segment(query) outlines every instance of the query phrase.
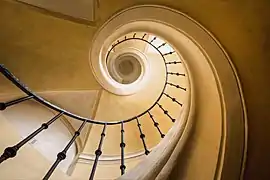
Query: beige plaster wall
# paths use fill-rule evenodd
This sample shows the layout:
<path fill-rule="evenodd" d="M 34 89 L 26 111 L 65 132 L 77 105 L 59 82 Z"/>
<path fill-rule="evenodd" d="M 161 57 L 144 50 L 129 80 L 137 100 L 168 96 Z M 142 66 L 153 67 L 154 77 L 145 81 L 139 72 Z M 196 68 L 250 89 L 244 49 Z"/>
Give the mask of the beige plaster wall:
<path fill-rule="evenodd" d="M 231 57 L 238 71 L 242 83 L 248 111 L 249 136 L 247 168 L 245 179 L 268 179 L 270 173 L 267 168 L 261 168 L 270 166 L 268 159 L 270 159 L 269 150 L 270 150 L 268 130 L 270 126 L 269 122 L 270 116 L 268 112 L 270 95 L 269 90 L 269 50 L 269 23 L 267 19 L 269 16 L 269 0 L 225 1 L 195 0 L 194 1 L 186 0 L 181 1 L 169 0 L 137 0 L 131 1 L 118 0 L 114 1 L 102 1 L 100 5 L 99 14 L 100 24 L 115 12 L 126 7 L 137 4 L 150 3 L 156 3 L 169 6 L 182 11 L 193 17 L 204 25 L 219 39 L 226 49 Z M 6 27 L 1 29 L 1 58 L 0 62 L 7 64 L 7 67 L 18 74 L 31 87 L 39 89 L 42 84 L 42 88 L 47 88 L 58 89 L 63 87 L 68 88 L 88 88 L 87 85 L 77 80 L 79 70 L 83 72 L 84 67 L 80 67 L 76 64 L 73 64 L 74 69 L 57 62 L 60 59 L 69 59 L 65 54 L 67 47 L 74 53 L 71 57 L 78 57 L 79 52 L 76 53 L 71 50 L 72 41 L 70 35 L 71 31 L 76 33 L 76 39 L 80 37 L 80 41 L 74 41 L 73 45 L 87 49 L 89 48 L 80 44 L 89 33 L 89 38 L 92 37 L 93 32 L 91 28 L 73 24 L 72 23 L 41 15 L 35 12 L 29 11 L 22 7 L 17 7 L 3 1 L 1 1 L 1 27 Z M 32 41 L 39 44 L 45 43 L 55 37 L 55 43 L 50 43 L 47 50 L 43 55 L 36 51 L 35 59 L 29 60 L 29 55 L 33 53 L 33 48 L 26 43 L 22 46 L 18 43 L 9 44 L 20 39 L 23 32 L 32 36 L 43 39 L 43 41 Z M 69 81 L 59 81 L 64 75 L 60 73 L 60 67 L 65 70 L 62 72 L 74 72 L 70 77 Z M 45 65 L 38 65 L 41 63 L 35 63 L 35 69 L 32 68 L 32 64 L 27 61 L 36 62 L 37 59 L 49 62 L 52 56 L 54 61 Z M 43 83 L 39 83 L 40 79 L 33 78 L 33 74 L 44 74 Z M 7 91 L 12 90 L 10 85 L 6 85 L 0 90 Z M 58 82 L 51 84 L 50 78 L 49 74 L 54 74 L 53 78 Z M 56 55 L 46 56 L 54 49 L 58 49 Z M 20 66 L 16 66 L 19 57 L 25 61 Z M 32 28 L 24 32 L 24 25 Z M 6 21 L 11 17 L 19 21 Z M 41 24 L 41 28 L 37 30 L 37 24 Z M 38 17 L 42 17 L 46 21 L 41 21 Z M 66 24 L 71 24 L 75 27 L 70 27 Z M 23 51 L 23 47 L 30 47 Z M 44 32 L 46 29 L 46 33 L 38 33 L 39 31 Z M 81 37 L 80 33 L 86 36 Z M 57 30 L 62 33 L 57 34 Z M 21 13 L 25 13 L 25 17 Z M 14 49 L 11 51 L 6 49 Z M 72 70 L 77 70 L 76 73 Z"/>
<path fill-rule="evenodd" d="M 39 152 L 41 157 L 45 159 L 50 166 L 54 161 L 58 152 L 62 150 L 73 135 L 76 130 L 78 129 L 82 122 L 65 116 L 57 121 L 47 130 L 30 141 L 34 144 L 30 147 Z M 39 127 L 41 123 L 46 122 L 55 115 L 54 113 L 45 107 L 31 100 L 9 107 L 3 112 L 3 118 L 7 118 L 10 124 L 14 129 L 21 137 L 19 138 L 25 137 Z M 99 96 L 98 91 L 51 91 L 47 92 L 43 92 L 37 93 L 42 97 L 52 103 L 69 111 L 85 117 L 91 118 L 95 115 L 95 110 Z M 81 152 L 84 147 L 86 139 L 87 139 L 91 128 L 91 124 L 87 124 L 76 141 L 76 146 L 73 144 L 67 154 L 67 158 L 59 166 L 61 172 L 66 172 L 68 169 L 68 174 L 72 173 L 74 167 L 70 167 L 71 163 L 76 161 L 77 157 L 76 155 Z M 0 94 L 0 102 L 6 102 L 22 96 L 21 94 Z M 28 179 L 28 175 L 24 174 L 20 176 L 24 179 Z M 7 175 L 10 170 L 7 166 L 6 173 Z M 76 105 L 80 103 L 80 107 Z M 29 153 L 27 157 L 30 157 Z M 77 168 L 76 163 L 75 166 Z M 1 178 L 1 171 L 0 176 Z"/>
<path fill-rule="evenodd" d="M 96 110 L 99 101 L 100 95 L 99 91 L 92 90 L 90 91 L 52 91 L 38 92 L 37 94 L 46 100 L 53 104 L 70 112 L 78 115 L 83 117 L 92 118 L 94 117 Z M 78 129 L 83 122 L 67 116 L 63 116 L 62 119 L 65 126 L 69 129 L 70 133 L 74 133 Z M 81 133 L 78 139 L 79 141 L 79 152 L 84 148 L 85 142 L 87 140 L 92 124 L 88 123 Z M 25 94 L 21 93 L 0 93 L 0 102 L 6 102 L 25 96 Z M 49 112 L 52 111 L 43 106 L 38 103 L 32 103 L 32 106 L 29 107 L 30 112 L 35 113 L 35 110 L 30 108 L 34 108 L 41 107 L 45 111 Z M 12 110 L 21 104 L 7 108 L 7 112 L 11 108 Z M 16 110 L 12 112 L 16 115 Z"/>
<path fill-rule="evenodd" d="M 94 5 L 95 0 L 87 0 L 89 1 L 81 0 L 77 1 L 69 0 L 61 0 L 55 1 L 51 0 L 47 1 L 39 0 L 17 0 L 39 8 L 45 9 L 51 13 L 56 13 L 58 14 L 67 16 L 68 18 L 72 18 L 82 20 L 92 21 L 93 22 L 95 17 L 94 13 L 95 3 Z"/>
<path fill-rule="evenodd" d="M 93 91 L 56 91 L 42 92 L 38 93 L 39 95 L 47 100 L 52 103 L 70 112 L 78 115 L 83 117 L 92 118 L 94 117 L 96 109 L 98 105 L 99 99 L 99 91 L 91 90 Z M 86 127 L 83 129 L 78 139 L 80 139 L 80 148 L 79 146 L 80 152 L 84 147 L 85 143 L 88 138 L 89 133 L 92 126 L 92 124 L 88 123 L 87 123 Z M 82 123 L 82 121 L 66 116 L 65 117 L 68 123 L 66 127 L 70 127 L 72 132 L 74 132 L 79 128 Z"/>
<path fill-rule="evenodd" d="M 52 164 L 36 150 L 30 145 L 26 144 L 17 154 L 17 157 L 6 161 L 1 164 L 0 173 L 0 179 L 10 180 L 21 179 L 25 179 L 32 180 L 41 179 L 45 174 Z M 20 140 L 20 136 L 15 129 L 1 113 L 0 116 L 0 148 L 1 154 L 7 146 L 10 146 L 16 143 Z M 60 170 L 56 170 L 50 179 L 60 180 L 58 179 L 71 179 Z"/>
<path fill-rule="evenodd" d="M 200 0 L 184 0 L 180 1 L 170 0 L 135 0 L 131 1 L 119 0 L 114 1 L 105 1 L 101 2 L 99 12 L 99 18 L 105 20 L 115 12 L 127 7 L 137 4 L 143 4 L 147 3 L 165 5 L 179 10 L 189 15 L 201 23 L 217 37 L 229 54 L 239 74 L 242 85 L 247 108 L 249 132 L 248 139 L 248 155 L 245 175 L 245 179 L 251 180 L 256 179 L 269 179 L 270 173 L 268 169 L 263 167 L 270 167 L 270 154 L 268 153 L 270 150 L 269 136 L 270 118 L 269 110 L 270 104 L 270 94 L 269 90 L 270 86 L 269 76 L 270 66 L 269 61 L 270 55 L 269 51 L 270 45 L 270 24 L 268 20 L 270 3 L 268 0 L 224 1 Z"/>
<path fill-rule="evenodd" d="M 48 110 L 40 105 L 32 101 L 28 101 L 9 108 L 2 113 L 8 121 L 15 129 L 19 134 L 21 140 L 26 137 L 40 127 L 42 123 L 49 121 L 53 117 L 58 114 Z M 47 130 L 45 130 L 31 140 L 29 142 L 33 148 L 34 148 L 52 164 L 55 160 L 58 152 L 60 152 L 66 145 L 73 135 L 63 123 L 62 117 L 60 118 L 52 124 Z M 63 172 L 67 172 L 68 168 L 75 157 L 77 153 L 77 149 L 75 144 L 72 145 L 67 153 L 67 158 L 58 166 Z"/>
<path fill-rule="evenodd" d="M 0 63 L 4 65 L 34 91 L 59 90 L 87 90 L 100 89 L 100 85 L 96 81 L 91 71 L 88 61 L 89 49 L 94 32 L 97 28 L 78 24 L 43 14 L 19 3 L 7 0 L 2 0 L 0 3 L 0 25 L 1 29 L 0 38 Z M 14 92 L 15 90 L 13 86 L 5 81 L 1 75 L 0 77 L 1 93 L 8 92 Z"/>

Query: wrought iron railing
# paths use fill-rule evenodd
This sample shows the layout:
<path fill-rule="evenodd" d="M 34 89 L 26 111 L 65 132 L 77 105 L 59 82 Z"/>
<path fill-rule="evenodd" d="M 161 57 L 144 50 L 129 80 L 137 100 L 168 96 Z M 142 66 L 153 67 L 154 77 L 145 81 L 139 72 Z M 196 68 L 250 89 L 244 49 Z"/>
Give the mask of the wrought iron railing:
<path fill-rule="evenodd" d="M 145 115 L 149 116 L 160 135 L 162 139 L 166 136 L 161 130 L 158 123 L 155 119 L 151 111 L 157 105 L 172 122 L 177 121 L 169 113 L 160 103 L 161 97 L 166 97 L 170 99 L 175 103 L 182 107 L 184 103 L 180 103 L 175 97 L 173 97 L 164 91 L 166 91 L 166 86 L 172 86 L 186 92 L 187 88 L 182 86 L 168 82 L 168 76 L 186 76 L 186 74 L 177 72 L 168 72 L 167 65 L 173 65 L 183 63 L 180 61 L 175 61 L 167 62 L 166 57 L 176 52 L 174 51 L 168 52 L 163 54 L 159 49 L 168 43 L 165 42 L 156 47 L 153 43 L 158 37 L 155 37 L 149 41 L 145 38 L 148 34 L 144 34 L 141 38 L 136 36 L 136 32 L 130 37 L 125 36 L 123 40 L 118 40 L 110 49 L 106 57 L 106 62 L 110 54 L 119 44 L 132 40 L 137 41 L 142 41 L 148 44 L 154 48 L 161 56 L 164 62 L 166 73 L 166 80 L 163 88 L 161 93 L 153 105 L 143 112 L 135 116 L 128 119 L 116 121 L 107 122 L 103 121 L 99 121 L 77 115 L 70 112 L 51 103 L 33 92 L 17 78 L 7 69 L 2 65 L 0 65 L 0 72 L 15 85 L 27 95 L 27 96 L 10 101 L 0 103 L 0 110 L 4 110 L 9 107 L 31 99 L 40 103 L 44 105 L 48 108 L 59 113 L 50 119 L 49 121 L 45 122 L 37 129 L 25 138 L 16 144 L 12 146 L 6 148 L 3 153 L 0 157 L 0 164 L 7 160 L 16 156 L 21 148 L 32 139 L 44 130 L 48 129 L 54 122 L 62 116 L 68 116 L 78 120 L 82 121 L 81 125 L 75 132 L 72 138 L 67 144 L 62 151 L 57 154 L 57 158 L 43 178 L 43 180 L 48 180 L 61 161 L 63 161 L 66 157 L 67 152 L 76 139 L 80 134 L 86 123 L 90 123 L 103 126 L 99 144 L 97 149 L 95 152 L 95 158 L 93 166 L 90 175 L 90 180 L 94 179 L 94 177 L 98 163 L 99 158 L 102 153 L 102 147 L 106 132 L 106 126 L 121 126 L 121 132 L 120 149 L 121 158 L 120 171 L 122 176 L 125 172 L 126 167 L 125 164 L 125 140 L 124 136 L 125 132 L 124 128 L 124 124 L 131 121 L 136 121 L 140 135 L 141 140 L 144 148 L 145 153 L 147 156 L 150 152 L 147 147 L 145 140 L 145 135 L 141 128 L 140 117 Z"/>

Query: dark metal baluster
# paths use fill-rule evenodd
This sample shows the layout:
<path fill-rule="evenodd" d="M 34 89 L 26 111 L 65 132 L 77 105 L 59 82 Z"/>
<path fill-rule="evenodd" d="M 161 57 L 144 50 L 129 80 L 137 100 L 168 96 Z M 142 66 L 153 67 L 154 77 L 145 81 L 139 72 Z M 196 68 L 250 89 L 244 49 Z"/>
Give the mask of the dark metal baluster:
<path fill-rule="evenodd" d="M 125 172 L 126 167 L 124 163 L 124 149 L 126 145 L 124 142 L 124 131 L 125 133 L 124 129 L 124 125 L 122 121 L 121 126 L 121 141 L 120 145 L 121 149 L 121 163 L 120 167 L 121 171 L 121 175 L 123 175 Z"/>
<path fill-rule="evenodd" d="M 140 137 L 142 140 L 143 145 L 145 150 L 145 154 L 148 155 L 150 152 L 147 148 L 144 138 L 145 138 L 145 136 L 142 131 L 140 122 L 139 121 L 137 117 L 136 116 L 137 125 L 139 129 L 140 133 Z"/>
<path fill-rule="evenodd" d="M 15 145 L 11 147 L 7 147 L 4 151 L 4 152 L 0 157 L 0 164 L 4 161 L 10 158 L 12 158 L 16 156 L 18 150 L 25 144 L 37 135 L 42 131 L 45 129 L 47 129 L 49 126 L 51 124 L 60 117 L 63 113 L 62 111 L 61 113 L 60 113 L 52 118 L 52 119 L 47 122 L 42 124 L 41 127 L 36 130 L 21 141 Z"/>
<path fill-rule="evenodd" d="M 172 121 L 173 122 L 177 121 L 175 120 L 177 119 L 172 118 L 169 114 L 168 111 L 163 108 L 162 105 L 161 105 L 158 103 L 157 103 L 159 107 L 163 110 L 164 114 L 166 114 Z"/>
<path fill-rule="evenodd" d="M 150 42 L 150 44 L 158 38 L 156 37 L 154 37 Z"/>
<path fill-rule="evenodd" d="M 161 48 L 161 47 L 166 45 L 166 42 L 164 42 L 164 43 L 157 47 L 157 49 Z"/>
<path fill-rule="evenodd" d="M 176 98 L 172 97 L 166 93 L 164 92 L 163 94 L 169 98 L 174 102 L 180 105 L 181 106 L 183 106 L 183 104 L 177 101 Z"/>
<path fill-rule="evenodd" d="M 116 50 L 114 49 L 117 44 L 112 44 L 112 50 Z"/>
<path fill-rule="evenodd" d="M 127 38 L 125 35 L 124 39 L 126 40 Z"/>
<path fill-rule="evenodd" d="M 0 105 L 0 110 L 4 110 L 8 107 L 22 102 L 33 98 L 35 96 L 27 96 L 25 97 L 20 98 L 7 102 L 1 102 Z"/>
<path fill-rule="evenodd" d="M 137 33 L 134 33 L 133 38 L 135 38 L 136 34 Z"/>
<path fill-rule="evenodd" d="M 180 61 L 174 61 L 170 62 L 166 62 L 166 64 L 171 65 L 169 64 L 174 64 L 183 63 Z"/>
<path fill-rule="evenodd" d="M 98 162 L 98 160 L 102 153 L 102 150 L 101 150 L 103 142 L 105 136 L 105 132 L 107 124 L 104 124 L 103 130 L 101 134 L 101 138 L 99 143 L 98 148 L 95 152 L 96 157 L 95 158 L 95 159 L 92 169 L 89 180 L 93 180 L 94 178 L 95 173 Z"/>
<path fill-rule="evenodd" d="M 144 38 L 147 34 L 144 34 L 142 38 L 143 40 Z"/>
<path fill-rule="evenodd" d="M 185 74 L 181 73 L 176 72 L 178 73 L 172 72 L 167 72 L 167 74 L 172 75 L 181 76 L 185 76 Z"/>
<path fill-rule="evenodd" d="M 153 122 L 155 127 L 156 127 L 159 132 L 161 136 L 161 138 L 164 138 L 165 136 L 165 134 L 163 134 L 159 127 L 159 123 L 155 121 L 153 116 L 150 112 L 149 110 L 148 113 Z"/>
<path fill-rule="evenodd" d="M 83 122 L 78 129 L 74 134 L 72 138 L 63 150 L 57 154 L 57 158 L 53 165 L 51 167 L 46 174 L 43 179 L 44 180 L 48 180 L 60 162 L 66 158 L 66 154 L 69 149 L 73 143 L 74 143 L 76 139 L 80 134 L 82 130 L 87 122 L 86 120 L 84 121 Z"/>
<path fill-rule="evenodd" d="M 184 88 L 178 85 L 172 84 L 174 83 L 167 82 L 167 84 L 174 87 L 179 88 L 185 91 L 186 91 L 186 88 Z"/>
<path fill-rule="evenodd" d="M 166 53 L 161 56 L 164 56 L 169 55 L 175 53 L 175 51 L 171 51 L 171 52 Z"/>

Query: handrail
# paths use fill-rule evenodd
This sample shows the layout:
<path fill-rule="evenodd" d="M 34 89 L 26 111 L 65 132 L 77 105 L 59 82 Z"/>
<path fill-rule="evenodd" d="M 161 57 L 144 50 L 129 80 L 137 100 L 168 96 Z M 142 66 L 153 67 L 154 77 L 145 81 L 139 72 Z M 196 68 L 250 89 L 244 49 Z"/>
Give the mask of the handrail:
<path fill-rule="evenodd" d="M 78 115 L 72 113 L 53 104 L 41 97 L 36 94 L 30 90 L 27 86 L 20 82 L 20 80 L 13 75 L 8 69 L 3 66 L 5 65 L 0 64 L 0 72 L 15 85 L 25 93 L 28 95 L 33 97 L 33 99 L 49 108 L 68 116 L 74 118 L 78 120 L 85 121 L 85 119 L 88 123 L 99 124 L 104 124 L 107 122 L 93 120 L 88 118 L 82 117 Z M 109 122 L 108 121 L 108 125 L 117 124 L 119 123 Z"/>
<path fill-rule="evenodd" d="M 125 120 L 113 121 L 105 122 L 107 121 L 101 121 L 95 120 L 77 115 L 55 105 L 44 99 L 33 92 L 25 85 L 19 81 L 19 79 L 14 76 L 8 69 L 3 66 L 5 65 L 0 64 L 0 69 L 1 73 L 15 85 L 29 96 L 33 96 L 33 99 L 44 105 L 49 108 L 54 110 L 58 112 L 63 112 L 63 114 L 78 120 L 85 121 L 85 120 L 89 123 L 104 125 L 104 124 L 111 125 L 121 124 L 122 122 L 125 123 L 135 120 L 139 117 L 143 116 L 156 106 L 161 98 L 164 94 L 166 87 L 167 84 L 171 85 L 168 82 L 168 77 L 169 73 L 168 73 L 166 60 L 164 56 L 158 48 L 151 43 L 154 41 L 148 41 L 144 39 L 140 38 L 133 37 L 131 38 L 125 38 L 124 40 L 120 41 L 113 45 L 111 49 L 109 51 L 106 57 L 106 63 L 108 58 L 108 57 L 112 50 L 118 45 L 126 41 L 133 40 L 139 40 L 147 43 L 157 50 L 157 52 L 161 55 L 164 62 L 166 73 L 166 78 L 164 86 L 159 96 L 153 105 L 143 112 L 131 118 Z M 154 40 L 156 39 L 155 37 Z"/>
<path fill-rule="evenodd" d="M 152 43 L 158 38 L 156 37 L 155 37 L 150 41 L 146 41 L 148 40 L 144 39 L 147 34 L 145 34 L 141 37 L 143 38 L 136 37 L 136 33 L 134 33 L 132 37 L 127 37 L 125 36 L 123 40 L 117 40 L 115 44 L 112 45 L 106 56 L 106 64 L 108 61 L 109 56 L 113 49 L 115 49 L 118 45 L 127 41 L 134 40 L 142 41 L 145 42 L 150 45 L 160 54 L 162 58 L 164 63 L 166 76 L 165 77 L 165 82 L 163 86 L 163 88 L 160 95 L 159 96 L 152 106 L 151 105 L 148 109 L 141 113 L 126 120 L 123 120 L 118 123 L 119 124 L 122 122 L 126 123 L 127 122 L 134 120 L 146 114 L 147 113 L 157 105 L 162 96 L 163 96 L 167 85 L 170 85 L 170 83 L 168 83 L 168 75 L 175 75 L 180 76 L 178 75 L 185 76 L 185 74 L 168 72 L 167 64 L 168 65 L 181 63 L 181 61 L 167 62 L 164 56 L 175 53 L 175 51 L 162 54 L 162 52 L 158 49 L 168 43 L 164 43 L 157 47 Z M 180 88 L 185 91 L 186 91 L 186 88 Z M 177 85 L 177 86 L 181 87 L 178 85 Z"/>
<path fill-rule="evenodd" d="M 90 179 L 91 180 L 94 178 L 95 173 L 98 163 L 99 158 L 102 153 L 102 148 L 103 140 L 105 136 L 106 125 L 121 125 L 121 141 L 120 145 L 121 157 L 121 163 L 120 167 L 121 173 L 122 176 L 125 172 L 126 167 L 124 161 L 124 150 L 125 146 L 124 137 L 124 124 L 131 121 L 136 120 L 141 140 L 146 154 L 147 156 L 150 152 L 147 148 L 145 137 L 143 133 L 139 119 L 142 115 L 148 114 L 151 120 L 158 131 L 161 137 L 164 138 L 165 134 L 164 135 L 159 127 L 158 121 L 157 123 L 150 111 L 157 105 L 172 122 L 175 122 L 175 120 L 163 106 L 159 102 L 163 95 L 172 100 L 172 102 L 177 104 L 182 107 L 184 105 L 175 99 L 177 98 L 168 95 L 165 91 L 167 85 L 175 87 L 181 90 L 186 91 L 187 89 L 179 85 L 168 82 L 168 75 L 182 76 L 184 77 L 186 75 L 176 72 L 168 72 L 168 68 L 167 65 L 173 65 L 181 63 L 181 61 L 166 62 L 165 56 L 175 53 L 175 50 L 164 54 L 158 49 L 161 47 L 166 45 L 168 43 L 164 42 L 157 47 L 153 43 L 158 37 L 154 37 L 150 42 L 144 39 L 147 34 L 144 34 L 142 38 L 137 38 L 135 32 L 132 37 L 128 38 L 125 36 L 124 40 L 117 40 L 117 43 L 113 45 L 106 56 L 106 63 L 108 60 L 108 58 L 113 49 L 120 44 L 132 40 L 139 40 L 147 43 L 153 47 L 161 56 L 163 60 L 166 73 L 165 83 L 164 83 L 162 91 L 153 105 L 143 112 L 131 118 L 125 120 L 113 121 L 108 122 L 95 120 L 77 115 L 55 105 L 41 97 L 33 92 L 14 75 L 6 68 L 0 63 L 0 72 L 16 86 L 26 94 L 27 96 L 7 102 L 0 102 L 0 110 L 5 110 L 7 107 L 32 99 L 42 104 L 48 108 L 58 112 L 58 114 L 50 119 L 48 122 L 41 124 L 41 127 L 37 129 L 21 141 L 13 146 L 7 147 L 4 151 L 0 158 L 0 164 L 6 160 L 15 157 L 20 148 L 41 132 L 49 128 L 51 124 L 58 120 L 61 116 L 65 115 L 78 120 L 83 121 L 81 125 L 74 134 L 72 138 L 65 147 L 62 151 L 57 154 L 57 158 L 54 163 L 48 171 L 42 180 L 48 180 L 60 162 L 66 158 L 66 154 L 69 149 L 76 139 L 80 134 L 86 123 L 90 123 L 99 125 L 103 125 L 103 130 L 101 134 L 100 142 L 96 151 L 95 152 L 96 158 L 91 172 Z"/>
<path fill-rule="evenodd" d="M 148 109 L 141 113 L 126 120 L 121 120 L 119 124 L 122 122 L 125 123 L 133 120 L 137 120 L 135 119 L 138 118 L 144 115 L 149 112 L 149 111 L 155 107 L 161 98 L 166 88 L 166 86 L 168 79 L 168 73 L 166 62 L 166 60 L 160 50 L 150 42 L 144 39 L 145 35 L 141 38 L 136 37 L 136 33 L 134 33 L 134 35 L 130 38 L 128 38 L 125 36 L 124 40 L 119 41 L 118 40 L 116 44 L 112 45 L 111 49 L 108 52 L 106 56 L 106 63 L 108 62 L 108 58 L 113 49 L 118 46 L 118 45 L 127 41 L 134 40 L 139 40 L 145 42 L 153 47 L 161 56 L 164 62 L 165 70 L 166 74 L 165 78 L 165 82 L 163 86 L 162 92 L 161 93 L 153 105 L 148 108 Z"/>

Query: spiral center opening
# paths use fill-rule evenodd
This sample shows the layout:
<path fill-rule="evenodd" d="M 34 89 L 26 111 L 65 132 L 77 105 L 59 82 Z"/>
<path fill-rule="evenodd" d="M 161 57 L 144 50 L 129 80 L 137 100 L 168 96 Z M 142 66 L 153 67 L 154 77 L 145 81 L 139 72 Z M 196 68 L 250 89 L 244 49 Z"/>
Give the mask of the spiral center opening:
<path fill-rule="evenodd" d="M 139 61 L 136 56 L 133 56 L 129 54 L 124 54 L 120 55 L 113 60 L 112 63 L 108 64 L 108 69 L 109 73 L 114 80 L 122 84 L 130 84 L 136 81 L 140 76 L 142 72 L 142 67 Z"/>

